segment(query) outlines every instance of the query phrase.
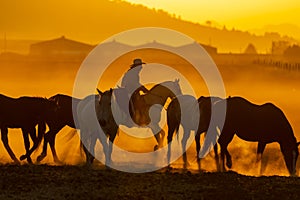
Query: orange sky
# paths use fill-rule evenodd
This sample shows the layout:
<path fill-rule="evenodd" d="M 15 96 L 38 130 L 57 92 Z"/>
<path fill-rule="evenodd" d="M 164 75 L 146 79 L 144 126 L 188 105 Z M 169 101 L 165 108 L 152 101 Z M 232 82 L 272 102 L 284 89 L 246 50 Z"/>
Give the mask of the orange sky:
<path fill-rule="evenodd" d="M 234 27 L 241 30 L 249 30 L 262 28 L 266 25 L 292 24 L 297 26 L 300 28 L 300 0 L 254 0 L 250 1 L 228 0 L 211 0 L 207 1 L 191 0 L 181 1 L 183 0 L 125 0 L 132 3 L 142 4 L 151 8 L 162 9 L 175 14 L 180 15 L 182 19 L 204 24 L 208 19 L 216 22 L 221 26 L 225 25 L 230 28 Z M 290 35 L 295 36 L 297 34 L 296 38 L 300 38 L 300 32 L 295 33 L 295 30 L 282 30 L 285 35 L 288 31 Z"/>
<path fill-rule="evenodd" d="M 196 22 L 202 23 L 208 20 L 214 20 L 220 23 L 245 29 L 257 28 L 264 25 L 270 24 L 291 23 L 300 26 L 299 14 L 300 8 L 300 1 L 296 0 L 255 0 L 249 1 L 229 0 L 212 0 L 208 1 L 190 0 L 185 1 L 179 0 L 126 0 L 127 2 L 142 4 L 152 8 L 159 8 L 181 16 L 182 18 Z"/>
<path fill-rule="evenodd" d="M 187 35 L 204 44 L 209 44 L 217 47 L 220 52 L 241 52 L 246 48 L 249 42 L 253 43 L 259 52 L 268 52 L 271 47 L 271 40 L 282 40 L 279 36 L 275 38 L 266 37 L 262 39 L 252 37 L 246 34 L 241 34 L 237 31 L 233 34 L 239 34 L 238 38 L 229 31 L 227 36 L 223 34 L 214 34 L 215 29 L 210 29 L 204 30 L 202 26 L 196 26 L 190 23 L 182 23 L 178 20 L 173 20 L 170 16 L 197 23 L 205 25 L 207 20 L 212 21 L 211 26 L 223 30 L 223 26 L 227 26 L 225 30 L 232 30 L 233 26 L 236 30 L 246 30 L 263 36 L 265 32 L 278 32 L 281 36 L 288 35 L 300 41 L 300 22 L 299 18 L 300 8 L 300 0 L 266 0 L 262 1 L 258 0 L 240 2 L 236 0 L 212 0 L 208 1 L 188 0 L 82 0 L 65 0 L 61 1 L 57 0 L 47 0 L 43 1 L 31 0 L 24 1 L 14 0 L 9 1 L 0 1 L 0 52 L 7 50 L 18 52 L 24 52 L 29 50 L 29 42 L 23 44 L 19 43 L 5 42 L 6 40 L 11 41 L 15 39 L 40 40 L 48 40 L 60 37 L 63 35 L 70 39 L 92 44 L 97 44 L 115 34 L 134 28 L 149 26 L 165 27 L 179 31 Z M 157 9 L 162 9 L 170 14 L 169 15 L 164 12 L 157 12 Z M 263 27 L 269 24 L 278 25 L 274 27 Z M 141 4 L 150 8 L 149 10 L 136 4 Z M 290 40 L 292 44 L 297 43 L 295 40 Z M 197 34 L 202 31 L 202 35 Z M 150 9 L 156 8 L 156 11 Z M 230 44 L 226 43 L 230 40 Z"/>

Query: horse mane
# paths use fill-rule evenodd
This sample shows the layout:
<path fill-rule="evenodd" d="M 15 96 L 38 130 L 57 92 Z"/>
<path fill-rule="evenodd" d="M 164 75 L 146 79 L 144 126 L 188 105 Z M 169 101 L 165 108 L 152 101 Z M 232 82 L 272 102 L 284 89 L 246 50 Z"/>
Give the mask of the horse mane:
<path fill-rule="evenodd" d="M 5 95 L 1 94 L 0 93 L 0 98 L 7 99 L 14 99 L 16 98 L 9 97 Z"/>
<path fill-rule="evenodd" d="M 45 100 L 50 100 L 46 97 L 34 96 L 30 97 L 32 96 L 22 96 L 17 99 L 32 99 Z"/>

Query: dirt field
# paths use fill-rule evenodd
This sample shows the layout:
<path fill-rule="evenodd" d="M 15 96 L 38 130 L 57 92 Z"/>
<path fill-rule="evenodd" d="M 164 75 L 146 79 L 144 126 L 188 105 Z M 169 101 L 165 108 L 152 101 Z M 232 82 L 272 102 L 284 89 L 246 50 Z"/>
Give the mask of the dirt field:
<path fill-rule="evenodd" d="M 162 171 L 140 174 L 133 174 L 99 168 L 90 169 L 83 166 L 59 166 L 37 165 L 24 165 L 20 166 L 10 165 L 0 165 L 0 199 L 300 199 L 300 178 L 275 176 L 269 177 L 254 177 L 241 175 L 234 172 L 220 173 L 203 173 L 172 171 L 170 172 Z"/>

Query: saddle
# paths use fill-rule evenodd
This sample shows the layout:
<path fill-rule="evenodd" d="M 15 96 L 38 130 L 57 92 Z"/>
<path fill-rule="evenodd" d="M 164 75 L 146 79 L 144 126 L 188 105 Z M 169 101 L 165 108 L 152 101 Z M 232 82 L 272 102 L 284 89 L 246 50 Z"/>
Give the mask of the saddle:
<path fill-rule="evenodd" d="M 129 106 L 130 116 L 135 123 L 141 126 L 144 126 L 150 123 L 149 110 L 150 106 L 147 103 L 145 99 L 145 94 L 141 95 L 139 90 L 136 90 L 132 95 L 129 101 Z"/>
<path fill-rule="evenodd" d="M 142 126 L 146 125 L 150 123 L 150 118 L 148 113 L 149 109 L 150 106 L 146 103 L 145 98 L 144 99 L 145 94 L 143 95 L 140 94 L 140 90 L 138 89 L 132 94 L 130 98 L 125 88 L 121 88 L 119 87 L 117 91 L 115 89 L 115 100 L 117 104 L 120 109 L 125 115 L 122 116 L 126 118 L 130 118 L 131 118 L 134 123 L 138 125 Z M 123 121 L 127 123 L 124 123 L 129 127 L 133 126 L 133 124 L 130 124 L 127 119 L 123 119 Z M 129 101 L 129 106 L 128 104 Z"/>

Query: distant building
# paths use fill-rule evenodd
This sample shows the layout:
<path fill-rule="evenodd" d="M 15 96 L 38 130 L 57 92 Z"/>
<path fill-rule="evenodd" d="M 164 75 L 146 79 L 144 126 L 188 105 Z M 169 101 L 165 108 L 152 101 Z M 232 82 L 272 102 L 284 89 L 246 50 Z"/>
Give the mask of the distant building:
<path fill-rule="evenodd" d="M 289 47 L 284 51 L 284 55 L 286 56 L 299 58 L 300 56 L 300 46 L 296 45 L 294 45 Z"/>
<path fill-rule="evenodd" d="M 283 55 L 285 51 L 290 45 L 291 44 L 287 41 L 273 41 L 272 43 L 272 47 L 271 51 L 273 55 Z"/>
<path fill-rule="evenodd" d="M 30 55 L 45 55 L 74 56 L 86 56 L 95 46 L 83 43 L 68 39 L 63 36 L 56 39 L 35 43 L 30 46 Z M 160 43 L 156 41 L 136 46 L 133 46 L 121 43 L 113 39 L 112 41 L 100 44 L 108 51 L 103 52 L 103 56 L 108 56 L 112 53 L 131 51 L 136 49 L 136 48 L 140 49 L 145 48 L 164 49 L 168 49 L 171 51 L 176 49 L 182 51 L 186 53 L 190 53 L 190 55 L 194 55 L 198 49 L 199 43 L 196 42 L 176 47 L 165 44 Z M 217 54 L 217 48 L 207 45 L 201 45 L 210 55 Z"/>
<path fill-rule="evenodd" d="M 244 54 L 257 54 L 257 51 L 255 47 L 251 42 L 247 47 L 244 52 Z"/>
<path fill-rule="evenodd" d="M 83 43 L 68 39 L 63 36 L 61 37 L 56 39 L 45 41 L 39 42 L 31 45 L 30 48 L 30 54 L 33 55 L 75 55 L 73 56 L 82 55 L 87 55 L 94 47 L 95 46 Z"/>

